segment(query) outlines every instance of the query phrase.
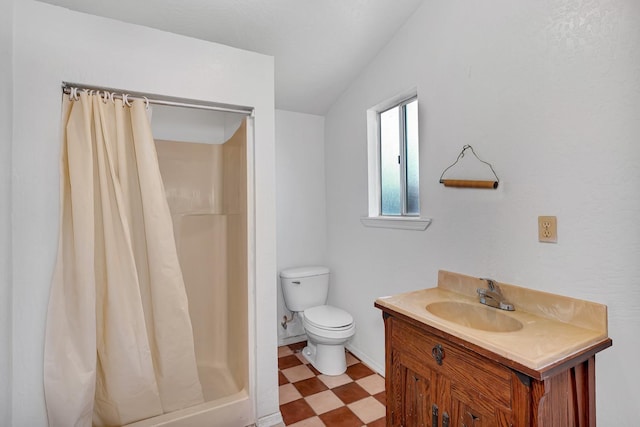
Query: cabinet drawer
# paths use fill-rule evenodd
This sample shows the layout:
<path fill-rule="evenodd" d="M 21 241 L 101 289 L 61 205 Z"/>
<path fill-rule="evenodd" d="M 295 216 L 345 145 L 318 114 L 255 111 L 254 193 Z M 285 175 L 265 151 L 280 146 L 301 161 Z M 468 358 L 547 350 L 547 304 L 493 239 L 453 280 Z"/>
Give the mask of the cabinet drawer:
<path fill-rule="evenodd" d="M 449 378 L 452 384 L 459 384 L 461 387 L 454 387 L 451 391 L 458 399 L 493 409 L 497 406 L 507 409 L 511 409 L 512 396 L 511 379 L 511 371 L 507 368 L 473 352 L 404 322 L 391 318 L 391 347 L 393 351 L 393 357 L 400 358 L 403 364 L 419 371 L 425 368 Z M 441 348 L 442 352 L 441 365 L 436 359 L 437 348 Z"/>

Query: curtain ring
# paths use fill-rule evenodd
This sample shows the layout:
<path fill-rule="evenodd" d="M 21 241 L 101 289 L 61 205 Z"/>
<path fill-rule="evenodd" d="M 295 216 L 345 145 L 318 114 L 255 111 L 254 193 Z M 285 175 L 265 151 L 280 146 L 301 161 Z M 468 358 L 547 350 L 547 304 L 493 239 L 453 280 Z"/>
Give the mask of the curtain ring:
<path fill-rule="evenodd" d="M 108 102 L 109 98 L 109 93 L 107 91 L 103 91 L 100 96 L 101 96 L 102 102 L 106 104 Z M 100 94 L 99 90 L 98 93 Z"/>
<path fill-rule="evenodd" d="M 128 99 L 129 94 L 122 94 L 123 107 L 126 106 L 131 107 L 131 104 L 129 100 Z"/>
<path fill-rule="evenodd" d="M 71 87 L 69 97 L 71 101 L 78 101 L 79 99 L 77 92 L 77 88 L 75 87 Z"/>
<path fill-rule="evenodd" d="M 143 96 L 143 98 L 145 101 L 145 109 L 148 110 L 149 108 L 149 101 L 147 97 L 145 96 Z"/>

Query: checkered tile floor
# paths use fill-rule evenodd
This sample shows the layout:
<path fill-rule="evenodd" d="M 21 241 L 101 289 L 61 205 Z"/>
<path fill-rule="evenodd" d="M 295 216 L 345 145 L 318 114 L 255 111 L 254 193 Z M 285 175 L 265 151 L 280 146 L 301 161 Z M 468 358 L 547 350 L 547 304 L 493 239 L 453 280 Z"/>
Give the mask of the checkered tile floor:
<path fill-rule="evenodd" d="M 338 376 L 328 376 L 321 374 L 306 361 L 300 352 L 307 343 L 303 342 L 279 347 L 278 352 L 280 409 L 286 426 L 305 427 L 378 427 L 385 426 L 385 379 L 366 366 L 350 353 L 346 353 L 348 367 L 346 373 Z"/>

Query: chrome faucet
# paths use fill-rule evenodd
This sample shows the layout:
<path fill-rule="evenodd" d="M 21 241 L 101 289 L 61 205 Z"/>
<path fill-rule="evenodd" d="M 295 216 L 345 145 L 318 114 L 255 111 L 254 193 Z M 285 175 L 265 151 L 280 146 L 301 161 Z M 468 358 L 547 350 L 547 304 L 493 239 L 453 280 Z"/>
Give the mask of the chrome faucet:
<path fill-rule="evenodd" d="M 491 279 L 481 278 L 481 280 L 487 281 L 488 285 L 488 289 L 478 288 L 477 291 L 480 297 L 479 302 L 486 305 L 504 310 L 511 311 L 515 310 L 514 306 L 510 302 L 506 301 L 504 297 L 501 292 L 500 288 L 496 285 L 495 281 Z"/>

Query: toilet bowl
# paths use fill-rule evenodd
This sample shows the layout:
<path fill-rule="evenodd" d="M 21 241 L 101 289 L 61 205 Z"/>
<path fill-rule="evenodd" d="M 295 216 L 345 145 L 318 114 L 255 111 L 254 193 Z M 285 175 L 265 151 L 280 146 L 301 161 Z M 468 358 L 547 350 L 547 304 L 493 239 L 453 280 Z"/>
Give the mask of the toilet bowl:
<path fill-rule="evenodd" d="M 280 273 L 285 304 L 293 312 L 299 313 L 307 336 L 307 345 L 302 351 L 305 358 L 321 373 L 327 375 L 340 375 L 346 371 L 346 362 L 344 345 L 355 333 L 355 322 L 349 313 L 339 308 L 325 304 L 328 293 L 329 270 L 325 267 L 304 267 L 285 270 Z"/>
<path fill-rule="evenodd" d="M 340 375 L 346 371 L 346 362 L 344 345 L 355 333 L 355 324 L 350 314 L 343 310 L 326 305 L 309 308 L 303 312 L 303 324 L 308 340 L 308 344 L 302 351 L 305 358 L 320 372 L 327 375 Z"/>

